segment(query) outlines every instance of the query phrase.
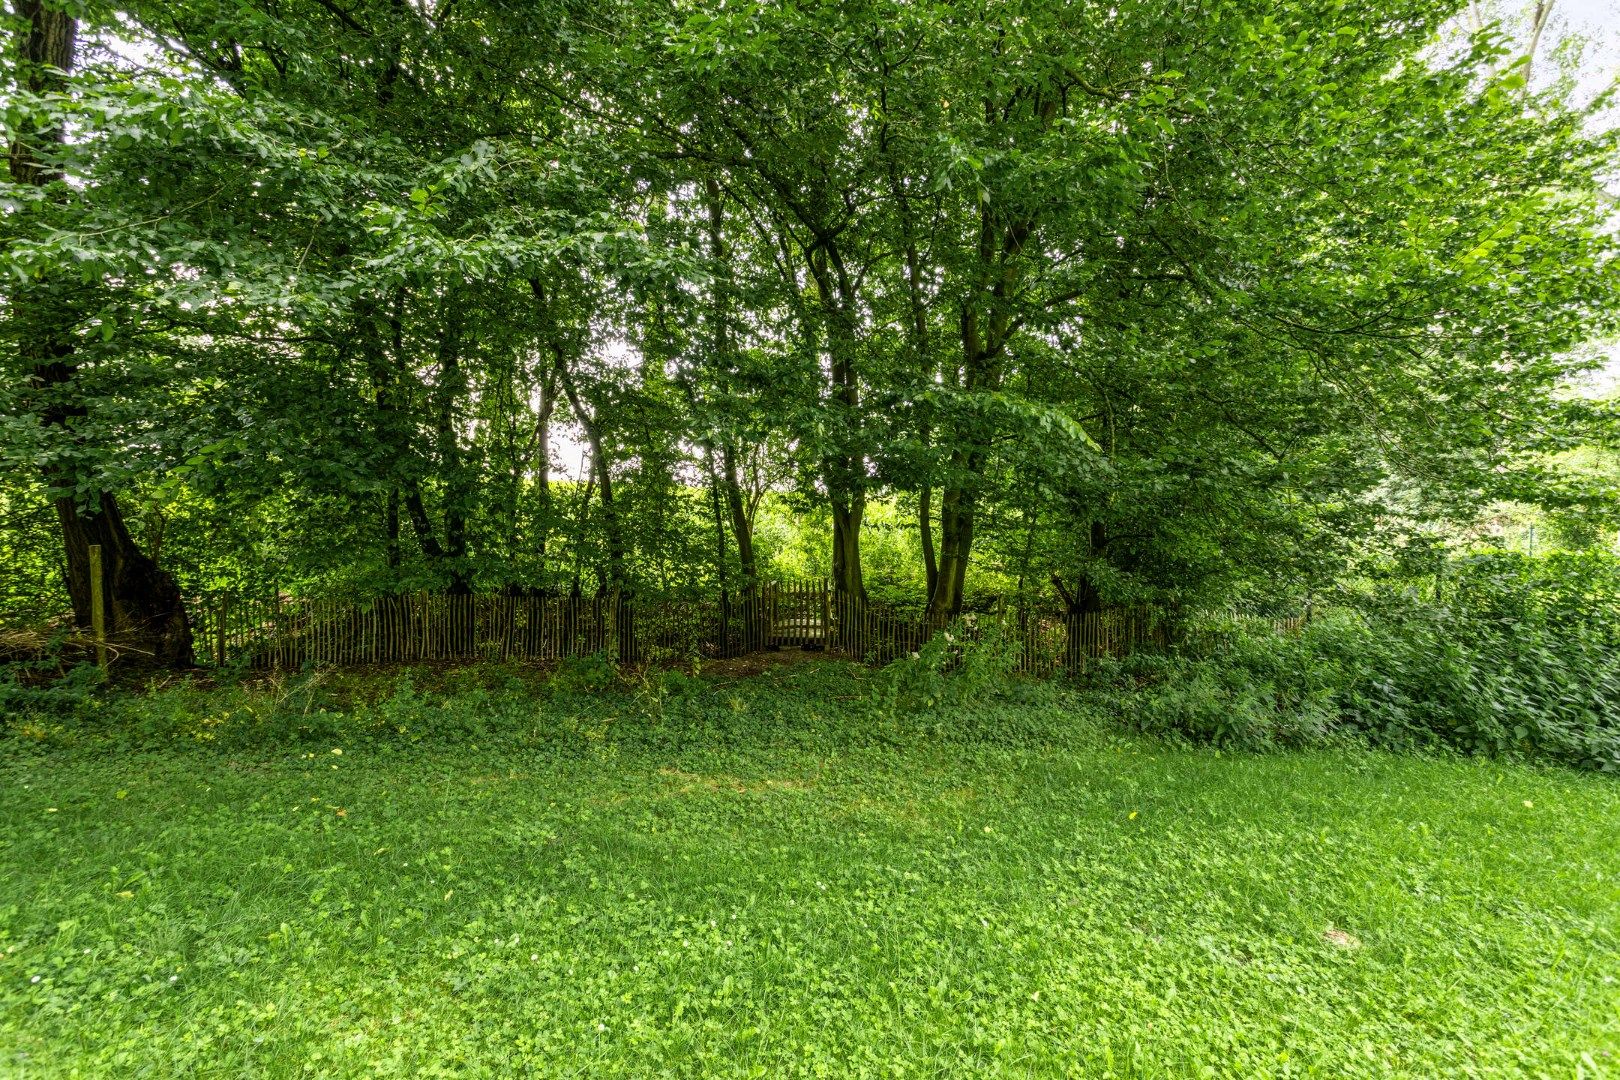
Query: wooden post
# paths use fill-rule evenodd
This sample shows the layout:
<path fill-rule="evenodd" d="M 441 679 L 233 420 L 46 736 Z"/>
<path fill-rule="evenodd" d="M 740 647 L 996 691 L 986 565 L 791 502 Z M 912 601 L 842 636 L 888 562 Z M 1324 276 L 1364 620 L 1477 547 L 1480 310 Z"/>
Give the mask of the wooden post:
<path fill-rule="evenodd" d="M 228 594 L 221 593 L 219 598 L 216 631 L 216 660 L 218 666 L 222 667 L 226 664 L 227 641 L 226 622 L 228 610 Z"/>
<path fill-rule="evenodd" d="M 102 545 L 88 545 L 90 577 L 92 631 L 95 643 L 96 661 L 99 667 L 105 669 L 107 665 L 106 632 L 102 552 Z"/>
<path fill-rule="evenodd" d="M 832 630 L 831 607 L 828 582 L 825 577 L 821 584 L 821 610 L 823 638 L 822 647 L 824 653 L 830 654 L 832 650 Z"/>
<path fill-rule="evenodd" d="M 603 620 L 604 629 L 603 636 L 603 649 L 610 662 L 616 663 L 620 660 L 618 644 L 619 600 L 619 592 L 615 589 L 608 594 Z"/>

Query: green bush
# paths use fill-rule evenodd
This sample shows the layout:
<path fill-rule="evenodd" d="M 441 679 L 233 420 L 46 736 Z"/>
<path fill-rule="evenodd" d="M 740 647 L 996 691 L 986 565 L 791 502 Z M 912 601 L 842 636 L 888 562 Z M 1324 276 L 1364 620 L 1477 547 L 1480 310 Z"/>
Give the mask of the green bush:
<path fill-rule="evenodd" d="M 1316 640 L 1344 632 L 1339 619 L 1313 627 L 1309 634 L 1283 635 L 1254 630 L 1235 622 L 1207 622 L 1193 629 L 1195 645 L 1170 653 L 1141 652 L 1122 659 L 1097 662 L 1087 681 L 1095 692 L 1100 692 L 1129 726 L 1153 734 L 1246 749 L 1316 745 L 1335 735 L 1335 673 L 1318 662 Z"/>
<path fill-rule="evenodd" d="M 186 745 L 257 754 L 349 752 L 360 747 L 386 753 L 469 744 L 601 755 L 629 746 L 664 751 L 792 747 L 820 751 L 930 744 L 1005 747 L 1094 745 L 1101 731 L 1094 710 L 1066 685 L 1007 676 L 1005 643 L 942 638 L 936 650 L 899 669 L 883 670 L 831 659 L 785 667 L 739 680 L 652 669 L 602 679 L 612 666 L 587 661 L 567 666 L 547 681 L 481 665 L 450 672 L 435 668 L 410 669 L 382 679 L 373 674 L 318 671 L 253 679 L 227 686 L 185 681 L 139 691 L 114 690 L 46 711 L 34 706 L 12 718 L 5 731 L 13 741 L 60 747 L 101 747 L 115 751 Z"/>
<path fill-rule="evenodd" d="M 60 715 L 72 714 L 87 707 L 106 683 L 105 671 L 93 664 L 83 663 L 64 665 L 53 656 L 43 659 L 0 664 L 0 718 L 19 718 L 33 714 Z"/>
<path fill-rule="evenodd" d="M 1358 675 L 1345 701 L 1346 718 L 1379 741 L 1395 744 L 1429 740 L 1471 751 L 1541 757 L 1604 770 L 1620 769 L 1620 561 L 1602 555 L 1562 554 L 1537 560 L 1509 553 L 1475 556 L 1452 565 L 1445 593 L 1435 600 L 1392 599 L 1369 607 L 1370 632 L 1357 655 L 1340 660 Z"/>
<path fill-rule="evenodd" d="M 1604 770 L 1620 770 L 1620 561 L 1600 555 L 1559 555 L 1541 559 L 1493 553 L 1455 562 L 1439 596 L 1387 586 L 1288 635 L 1231 621 L 1190 626 L 1182 647 L 1164 655 L 1144 654 L 1100 665 L 1087 681 L 1093 692 L 1111 695 L 1127 723 L 1146 732 L 1245 748 L 1313 744 L 1350 733 L 1389 747 L 1446 747 L 1479 753 L 1538 758 Z"/>
<path fill-rule="evenodd" d="M 556 690 L 566 694 L 595 693 L 611 688 L 617 680 L 617 668 L 605 654 L 598 652 L 584 657 L 566 657 L 561 660 L 551 680 L 552 685 Z"/>
<path fill-rule="evenodd" d="M 1024 682 L 1016 678 L 1018 659 L 1017 643 L 1006 635 L 1000 621 L 988 619 L 973 625 L 960 618 L 932 635 L 915 653 L 895 660 L 881 670 L 880 709 L 887 713 L 916 713 L 937 707 L 1015 691 Z"/>

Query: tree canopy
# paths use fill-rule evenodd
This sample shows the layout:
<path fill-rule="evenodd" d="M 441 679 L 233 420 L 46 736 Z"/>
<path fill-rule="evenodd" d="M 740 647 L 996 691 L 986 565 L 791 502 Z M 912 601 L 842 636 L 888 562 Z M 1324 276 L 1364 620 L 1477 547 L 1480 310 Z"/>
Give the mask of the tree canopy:
<path fill-rule="evenodd" d="M 181 594 L 225 585 L 379 594 L 405 589 L 661 592 L 749 585 L 772 572 L 758 532 L 765 501 L 825 516 L 828 572 L 841 593 L 863 595 L 874 508 L 917 547 L 925 572 L 912 600 L 942 618 L 1006 593 L 1043 594 L 1079 612 L 1126 600 L 1307 594 L 1404 529 L 1506 499 L 1588 510 L 1610 505 L 1595 477 L 1549 464 L 1602 429 L 1603 411 L 1561 392 L 1620 314 L 1611 205 L 1599 183 L 1616 159 L 1600 108 L 1529 87 L 1527 64 L 1490 25 L 1457 51 L 1438 46 L 1459 5 L 1412 0 L 1251 2 L 901 0 L 500 4 L 483 0 L 197 0 L 115 4 L 18 0 L 5 23 L 0 309 L 0 501 L 17 576 L 59 577 L 81 621 L 88 615 L 87 545 L 111 553 L 113 617 L 175 663 L 190 659 Z"/>

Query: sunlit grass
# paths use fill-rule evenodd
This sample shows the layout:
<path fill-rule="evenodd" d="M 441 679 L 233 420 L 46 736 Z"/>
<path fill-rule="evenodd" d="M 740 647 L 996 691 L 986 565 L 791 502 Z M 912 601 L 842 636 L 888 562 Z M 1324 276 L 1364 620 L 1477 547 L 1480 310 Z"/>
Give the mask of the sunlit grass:
<path fill-rule="evenodd" d="M 1611 1075 L 1620 1037 L 1620 787 L 1603 777 L 1476 762 L 1353 753 L 1227 756 L 1079 729 L 1063 746 L 918 739 L 896 746 L 776 738 L 793 709 L 824 716 L 853 686 L 834 675 L 800 689 L 757 679 L 714 691 L 726 712 L 758 715 L 760 738 L 537 745 L 519 736 L 456 747 L 371 742 L 290 748 L 12 749 L 0 772 L 0 1074 L 21 1076 L 564 1075 L 593 1076 Z M 568 706 L 623 712 L 632 698 Z"/>

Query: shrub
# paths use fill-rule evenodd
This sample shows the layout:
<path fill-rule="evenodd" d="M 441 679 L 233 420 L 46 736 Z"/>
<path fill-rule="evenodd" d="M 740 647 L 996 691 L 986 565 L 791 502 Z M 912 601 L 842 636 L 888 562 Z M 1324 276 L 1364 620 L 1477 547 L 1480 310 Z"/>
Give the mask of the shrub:
<path fill-rule="evenodd" d="M 74 668 L 50 684 L 32 685 L 9 669 L 0 672 L 0 704 L 9 734 L 25 740 L 206 743 L 246 748 L 371 742 L 378 746 L 501 739 L 512 744 L 607 752 L 625 742 L 654 746 L 841 746 L 919 742 L 1061 746 L 1096 738 L 1099 718 L 1114 717 L 1133 729 L 1181 740 L 1257 750 L 1351 739 L 1393 748 L 1448 748 L 1620 771 L 1620 560 L 1595 556 L 1522 557 L 1490 554 L 1455 563 L 1438 598 L 1401 584 L 1369 591 L 1291 633 L 1230 618 L 1205 618 L 1186 627 L 1176 648 L 1093 663 L 1077 689 L 1015 676 L 1016 649 L 993 620 L 957 622 L 882 671 L 831 661 L 754 677 L 745 685 L 652 668 L 622 677 L 603 655 L 565 660 L 537 695 L 535 670 L 493 665 L 376 677 L 311 671 L 207 688 L 183 684 L 141 694 L 105 691 L 94 667 Z"/>
<path fill-rule="evenodd" d="M 583 657 L 566 657 L 561 660 L 551 680 L 552 687 L 557 691 L 564 694 L 596 693 L 614 686 L 618 677 L 617 669 L 605 654 L 599 652 Z"/>
<path fill-rule="evenodd" d="M 1187 739 L 1249 748 L 1309 744 L 1350 733 L 1389 747 L 1448 747 L 1471 752 L 1542 758 L 1596 769 L 1620 770 L 1620 560 L 1595 555 L 1560 555 L 1538 560 L 1502 553 L 1462 559 L 1449 568 L 1446 589 L 1437 597 L 1402 588 L 1383 587 L 1289 635 L 1228 620 L 1189 626 L 1182 647 L 1167 654 L 1145 654 L 1099 665 L 1087 680 L 1093 691 L 1110 694 L 1127 723 L 1142 730 Z"/>
<path fill-rule="evenodd" d="M 987 619 L 973 624 L 959 618 L 933 634 L 915 653 L 893 661 L 882 669 L 879 699 L 883 712 L 915 712 L 1012 691 L 1024 681 L 1017 679 L 1018 645 L 1008 636 L 999 620 Z"/>
<path fill-rule="evenodd" d="M 106 684 L 105 671 L 91 663 L 62 665 L 54 658 L 0 664 L 0 718 L 16 719 L 44 714 L 53 716 L 71 714 L 86 708 Z"/>
<path fill-rule="evenodd" d="M 1540 559 L 1499 552 L 1461 560 L 1448 569 L 1448 591 L 1430 602 L 1384 598 L 1368 615 L 1378 629 L 1359 663 L 1370 675 L 1348 703 L 1348 718 L 1379 741 L 1401 743 L 1423 733 L 1441 743 L 1472 751 L 1541 757 L 1604 770 L 1620 769 L 1620 561 L 1597 554 L 1562 554 Z"/>
<path fill-rule="evenodd" d="M 1131 727 L 1153 734 L 1246 749 L 1314 745 L 1334 735 L 1336 674 L 1318 663 L 1314 643 L 1307 635 L 1279 635 L 1227 620 L 1211 620 L 1192 628 L 1189 637 L 1196 645 L 1168 653 L 1142 652 L 1122 659 L 1097 661 L 1086 681 L 1094 690 L 1110 697 L 1122 719 Z M 1314 631 L 1313 637 L 1344 633 L 1343 628 L 1332 623 Z"/>

